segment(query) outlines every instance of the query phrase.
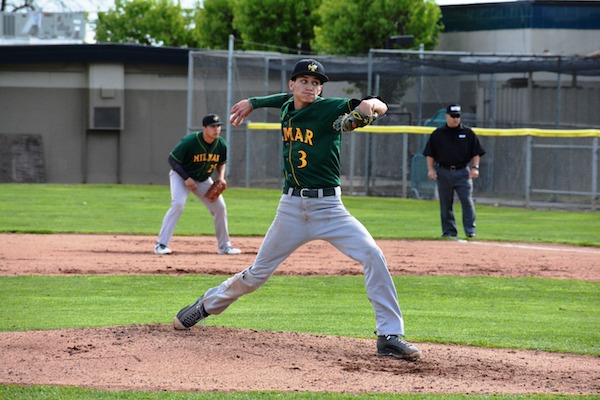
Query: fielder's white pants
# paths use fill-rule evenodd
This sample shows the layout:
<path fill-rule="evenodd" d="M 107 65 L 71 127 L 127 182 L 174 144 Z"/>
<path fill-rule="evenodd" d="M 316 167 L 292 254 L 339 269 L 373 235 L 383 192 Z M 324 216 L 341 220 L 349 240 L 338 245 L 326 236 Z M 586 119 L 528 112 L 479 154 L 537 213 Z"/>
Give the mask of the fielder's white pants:
<path fill-rule="evenodd" d="M 404 335 L 404 324 L 398 302 L 397 293 L 383 253 L 365 227 L 346 210 L 339 195 L 320 198 L 303 198 L 283 194 L 281 198 L 275 218 L 264 239 L 253 265 L 206 292 L 203 302 L 206 311 L 211 314 L 219 314 L 240 297 L 257 289 L 266 282 L 280 264 L 299 247 L 312 240 L 325 240 L 346 255 L 362 264 L 365 280 L 367 295 L 374 309 L 378 335 L 393 334 Z M 327 254 L 323 254 L 323 264 L 328 262 Z"/>
<path fill-rule="evenodd" d="M 175 171 L 171 170 L 169 174 L 171 195 L 171 204 L 169 209 L 166 213 L 161 227 L 157 241 L 162 244 L 168 245 L 173 235 L 177 223 L 184 210 L 190 191 L 186 188 L 184 180 Z M 216 201 L 211 202 L 203 196 L 208 190 L 214 181 L 210 177 L 202 182 L 196 180 L 197 188 L 192 192 L 204 205 L 209 211 L 213 218 L 214 225 L 218 246 L 218 250 L 224 250 L 231 245 L 228 228 L 226 205 L 223 197 L 221 194 Z"/>

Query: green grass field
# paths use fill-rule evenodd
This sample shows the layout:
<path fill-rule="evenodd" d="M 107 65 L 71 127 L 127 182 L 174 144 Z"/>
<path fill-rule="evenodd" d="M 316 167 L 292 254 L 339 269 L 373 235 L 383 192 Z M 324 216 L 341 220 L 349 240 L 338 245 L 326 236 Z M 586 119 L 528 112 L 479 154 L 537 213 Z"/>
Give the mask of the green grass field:
<path fill-rule="evenodd" d="M 169 186 L 100 185 L 0 184 L 0 232 L 39 233 L 112 233 L 156 235 L 170 201 Z M 540 242 L 569 244 L 600 247 L 600 212 L 573 212 L 549 210 L 530 210 L 477 205 L 478 240 Z M 370 231 L 375 238 L 405 239 L 436 239 L 441 235 L 438 202 L 407 199 L 345 196 L 344 201 L 347 207 Z M 230 234 L 245 236 L 263 236 L 274 217 L 280 194 L 277 190 L 246 189 L 232 188 L 224 192 L 228 209 Z M 194 196 L 190 196 L 187 206 L 177 226 L 176 235 L 214 235 L 214 229 L 209 214 Z M 461 218 L 460 205 L 455 210 L 458 222 Z"/>
<path fill-rule="evenodd" d="M 534 278 L 458 277 L 395 277 L 410 340 L 421 342 L 451 343 L 488 347 L 503 347 L 573 353 L 600 356 L 600 284 L 596 282 Z M 173 312 L 197 295 L 196 288 L 219 284 L 224 276 L 188 275 L 182 277 L 154 276 L 0 276 L 0 331 L 12 331 L 170 322 Z M 169 189 L 165 186 L 101 185 L 50 185 L 0 184 L 0 232 L 37 233 L 99 233 L 156 235 L 169 204 Z M 353 337 L 372 337 L 372 309 L 366 298 L 362 277 L 294 277 L 274 276 L 263 288 L 239 300 L 230 310 L 207 324 L 263 330 L 290 331 Z M 560 243 L 600 247 L 600 213 L 590 212 L 542 211 L 478 206 L 478 240 Z M 312 393 L 162 393 L 101 391 L 54 387 L 23 387 L 0 385 L 0 399 L 106 399 L 111 398 L 146 399 L 268 399 L 272 398 L 295 399 L 324 398 L 329 399 L 442 399 L 599 398 L 595 396 L 558 396 L 356 395 Z M 436 239 L 440 233 L 437 202 L 387 198 L 347 197 L 343 199 L 348 208 L 377 238 Z M 262 236 L 274 216 L 279 196 L 278 191 L 231 188 L 226 193 L 231 235 Z M 213 235 L 213 226 L 207 211 L 195 199 L 191 199 L 178 225 L 176 235 Z M 45 310 L 31 319 L 29 310 Z"/>

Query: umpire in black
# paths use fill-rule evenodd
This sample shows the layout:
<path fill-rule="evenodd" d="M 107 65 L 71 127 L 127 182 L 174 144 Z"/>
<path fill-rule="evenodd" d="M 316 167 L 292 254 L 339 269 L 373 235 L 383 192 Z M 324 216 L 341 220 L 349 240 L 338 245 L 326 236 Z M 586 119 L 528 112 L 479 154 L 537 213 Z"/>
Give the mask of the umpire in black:
<path fill-rule="evenodd" d="M 461 105 L 453 104 L 446 108 L 446 124 L 436 129 L 432 132 L 422 154 L 426 156 L 429 180 L 437 180 L 437 188 L 439 196 L 442 231 L 442 236 L 457 239 L 457 229 L 453 210 L 454 192 L 458 195 L 462 205 L 463 227 L 467 238 L 473 238 L 476 234 L 476 216 L 474 204 L 472 197 L 473 187 L 473 179 L 479 178 L 479 167 L 480 157 L 484 155 L 485 151 L 481 145 L 477 136 L 470 127 L 461 124 Z"/>

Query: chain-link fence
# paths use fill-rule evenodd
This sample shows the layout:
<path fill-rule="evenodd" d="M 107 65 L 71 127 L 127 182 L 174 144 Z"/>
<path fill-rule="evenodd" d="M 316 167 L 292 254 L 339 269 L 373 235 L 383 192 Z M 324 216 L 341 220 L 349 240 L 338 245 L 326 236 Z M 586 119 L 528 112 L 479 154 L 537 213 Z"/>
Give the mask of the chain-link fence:
<path fill-rule="evenodd" d="M 342 182 L 346 193 L 404 197 L 433 198 L 435 185 L 426 179 L 425 161 L 421 153 L 430 131 L 445 122 L 442 109 L 449 103 L 461 103 L 464 113 L 463 122 L 474 127 L 494 130 L 479 136 L 487 153 L 481 160 L 481 178 L 475 181 L 475 196 L 523 203 L 540 202 L 567 203 L 595 208 L 598 196 L 598 144 L 600 116 L 596 109 L 600 101 L 600 59 L 536 56 L 374 50 L 366 57 L 318 56 L 331 80 L 324 87 L 324 97 L 362 97 L 368 94 L 380 95 L 390 106 L 389 113 L 377 123 L 382 126 L 429 126 L 425 131 L 402 133 L 368 133 L 357 131 L 345 136 L 342 149 Z M 203 51 L 190 53 L 188 126 L 190 130 L 199 129 L 201 118 L 210 111 L 226 115 L 232 104 L 244 98 L 288 91 L 287 83 L 293 66 L 300 57 L 276 53 Z M 252 128 L 227 126 L 224 133 L 229 145 L 228 180 L 230 185 L 276 188 L 282 185 L 281 158 L 281 137 L 278 130 L 262 129 L 260 124 L 251 124 Z M 278 123 L 278 114 L 276 109 L 261 109 L 253 112 L 247 122 L 260 123 Z M 533 135 L 511 132 L 511 128 L 542 128 L 556 130 Z M 588 129 L 586 131 L 561 132 L 568 129 Z"/>

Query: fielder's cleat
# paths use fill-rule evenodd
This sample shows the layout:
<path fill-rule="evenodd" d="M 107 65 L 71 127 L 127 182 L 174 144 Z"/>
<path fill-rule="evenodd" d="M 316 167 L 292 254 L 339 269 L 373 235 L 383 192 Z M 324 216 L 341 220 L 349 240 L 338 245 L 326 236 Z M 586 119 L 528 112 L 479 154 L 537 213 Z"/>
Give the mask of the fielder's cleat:
<path fill-rule="evenodd" d="M 458 240 L 457 236 L 449 235 L 445 234 L 441 236 L 443 237 L 442 238 L 446 240 Z"/>
<path fill-rule="evenodd" d="M 391 356 L 403 359 L 416 359 L 420 357 L 421 351 L 415 346 L 407 342 L 397 335 L 382 335 L 377 337 L 377 349 L 378 355 L 385 356 Z"/>
<path fill-rule="evenodd" d="M 226 248 L 218 251 L 218 254 L 232 255 L 236 255 L 241 254 L 241 250 L 237 248 L 232 247 L 228 247 Z"/>
<path fill-rule="evenodd" d="M 166 246 L 166 245 L 159 243 L 158 242 L 155 246 L 155 248 L 154 252 L 159 255 L 165 255 L 170 254 L 172 253 L 171 249 Z"/>
<path fill-rule="evenodd" d="M 173 320 L 173 325 L 175 329 L 179 330 L 183 330 L 188 329 L 197 323 L 203 320 L 210 315 L 210 314 L 205 311 L 203 303 L 203 296 L 201 296 L 196 302 L 186 307 L 179 311 L 179 312 Z"/>

